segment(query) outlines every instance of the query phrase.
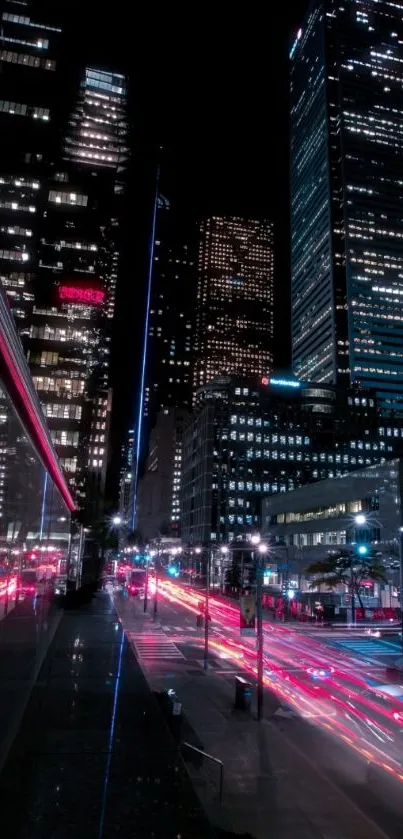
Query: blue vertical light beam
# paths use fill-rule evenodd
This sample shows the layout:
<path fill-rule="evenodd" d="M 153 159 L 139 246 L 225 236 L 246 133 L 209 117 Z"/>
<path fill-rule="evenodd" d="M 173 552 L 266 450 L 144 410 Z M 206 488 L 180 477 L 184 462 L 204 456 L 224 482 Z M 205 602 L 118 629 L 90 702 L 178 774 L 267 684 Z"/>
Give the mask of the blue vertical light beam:
<path fill-rule="evenodd" d="M 43 537 L 44 523 L 45 519 L 46 497 L 47 490 L 48 474 L 45 469 L 45 476 L 43 490 L 43 494 L 41 512 L 40 532 L 39 537 L 40 542 Z"/>
<path fill-rule="evenodd" d="M 160 174 L 160 165 L 158 164 L 156 176 L 156 185 L 153 212 L 152 221 L 152 227 L 150 241 L 150 249 L 148 279 L 144 328 L 143 350 L 141 372 L 139 399 L 137 423 L 136 455 L 134 483 L 132 518 L 132 530 L 134 530 L 136 525 L 137 493 L 139 463 L 141 448 L 143 417 L 144 397 L 145 377 L 147 357 L 150 306 L 153 272 L 154 253 L 157 216 L 158 198 Z"/>

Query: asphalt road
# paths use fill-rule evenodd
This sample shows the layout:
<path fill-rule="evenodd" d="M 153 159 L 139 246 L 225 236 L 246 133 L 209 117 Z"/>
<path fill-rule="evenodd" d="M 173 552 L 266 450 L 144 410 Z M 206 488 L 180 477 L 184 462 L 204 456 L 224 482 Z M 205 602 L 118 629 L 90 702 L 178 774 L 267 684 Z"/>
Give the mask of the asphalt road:
<path fill-rule="evenodd" d="M 274 725 L 281 726 L 283 736 L 306 758 L 307 768 L 314 766 L 359 808 L 365 818 L 376 824 L 387 839 L 400 839 L 403 813 L 403 701 L 386 697 L 378 688 L 388 682 L 386 664 L 399 654 L 398 640 L 356 639 L 347 633 L 335 639 L 331 634 L 301 633 L 288 626 L 264 622 L 264 638 L 265 708 L 267 717 Z M 158 620 L 163 632 L 154 638 L 149 634 L 142 640 L 138 620 L 143 605 L 130 599 L 121 603 L 120 610 L 124 627 L 132 637 L 143 666 L 149 674 L 162 668 L 180 667 L 182 662 L 203 667 L 204 631 L 196 628 L 196 618 L 201 594 L 167 581 L 160 586 Z M 256 674 L 256 655 L 254 638 L 240 638 L 238 608 L 234 605 L 212 598 L 210 604 L 209 662 L 215 673 L 232 685 L 236 673 L 245 675 L 254 683 Z"/>

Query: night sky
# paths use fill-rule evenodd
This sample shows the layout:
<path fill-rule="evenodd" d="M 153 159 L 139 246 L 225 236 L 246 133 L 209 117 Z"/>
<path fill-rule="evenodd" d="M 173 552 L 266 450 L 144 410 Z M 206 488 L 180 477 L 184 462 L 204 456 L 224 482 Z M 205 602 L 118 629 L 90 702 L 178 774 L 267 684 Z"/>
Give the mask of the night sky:
<path fill-rule="evenodd" d="M 162 188 L 175 202 L 179 211 L 196 217 L 206 212 L 227 212 L 273 219 L 276 235 L 276 282 L 275 347 L 277 367 L 288 367 L 290 360 L 289 299 L 288 52 L 307 6 L 306 0 L 288 0 L 272 7 L 243 4 L 237 16 L 234 4 L 221 8 L 190 4 L 182 16 L 169 4 L 162 12 L 153 4 L 149 12 L 119 0 L 103 7 L 94 0 L 72 0 L 68 7 L 73 25 L 76 55 L 81 53 L 86 60 L 129 74 L 131 93 L 130 111 L 132 160 L 128 195 L 122 282 L 118 299 L 117 328 L 113 368 L 115 409 L 113 436 L 115 446 L 134 412 L 143 320 L 149 224 L 157 151 L 162 144 Z"/>

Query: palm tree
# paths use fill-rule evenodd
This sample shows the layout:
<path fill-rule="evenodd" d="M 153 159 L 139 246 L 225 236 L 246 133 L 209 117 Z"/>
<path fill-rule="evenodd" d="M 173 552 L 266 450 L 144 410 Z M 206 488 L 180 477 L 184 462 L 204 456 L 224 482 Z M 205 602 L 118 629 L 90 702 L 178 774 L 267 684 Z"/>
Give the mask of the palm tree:
<path fill-rule="evenodd" d="M 306 570 L 306 574 L 315 578 L 310 585 L 311 589 L 324 584 L 328 589 L 332 590 L 341 584 L 347 586 L 351 595 L 352 611 L 352 621 L 355 622 L 355 596 L 357 596 L 361 608 L 364 612 L 360 589 L 365 581 L 382 582 L 387 582 L 387 576 L 385 568 L 378 558 L 375 552 L 369 550 L 362 556 L 347 550 L 330 552 L 325 559 L 312 563 Z"/>

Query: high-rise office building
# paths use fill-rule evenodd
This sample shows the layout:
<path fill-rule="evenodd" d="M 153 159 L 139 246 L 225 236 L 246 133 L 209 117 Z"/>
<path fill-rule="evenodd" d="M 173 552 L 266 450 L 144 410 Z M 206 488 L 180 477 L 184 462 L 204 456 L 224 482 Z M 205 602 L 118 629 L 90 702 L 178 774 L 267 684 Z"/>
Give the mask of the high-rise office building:
<path fill-rule="evenodd" d="M 158 413 L 156 423 L 150 434 L 149 450 L 144 473 L 139 483 L 138 494 L 137 528 L 144 539 L 148 540 L 161 536 L 180 537 L 180 507 L 182 464 L 182 443 L 184 428 L 189 417 L 187 410 L 176 408 L 165 408 Z"/>
<path fill-rule="evenodd" d="M 60 46 L 61 30 L 54 18 L 42 12 L 40 2 L 34 5 L 8 0 L 3 5 L 1 20 L 0 66 L 1 74 L 0 126 L 1 146 L 0 169 L 0 280 L 6 291 L 22 336 L 26 334 L 33 302 L 38 253 L 37 246 L 46 197 L 46 183 L 56 148 L 59 110 L 58 105 L 60 90 L 57 58 Z"/>
<path fill-rule="evenodd" d="M 126 87 L 123 76 L 87 68 L 65 137 L 62 156 L 50 180 L 39 245 L 38 282 L 28 342 L 28 357 L 36 386 L 43 404 L 55 445 L 82 506 L 87 508 L 90 518 L 97 517 L 105 484 L 112 394 L 110 390 L 109 371 L 111 332 L 118 269 L 119 201 L 123 186 L 122 174 L 127 156 L 125 141 L 126 122 L 125 117 Z"/>
<path fill-rule="evenodd" d="M 403 53 L 403 21 L 401 7 L 387 0 L 349 0 L 341 4 L 335 0 L 314 0 L 291 50 L 291 213 L 292 235 L 292 345 L 294 370 L 300 378 L 323 382 L 358 383 L 376 390 L 383 411 L 402 410 L 403 400 L 403 261 L 401 220 L 403 147 L 401 124 L 403 113 L 402 71 Z"/>
<path fill-rule="evenodd" d="M 129 429 L 125 443 L 122 447 L 122 463 L 120 472 L 119 489 L 119 514 L 126 528 L 130 530 L 133 505 L 133 501 L 135 466 L 136 440 L 134 429 Z"/>
<path fill-rule="evenodd" d="M 160 195 L 157 211 L 151 286 L 149 321 L 146 351 L 147 355 L 144 394 L 144 419 L 149 430 L 153 427 L 159 411 L 165 408 L 190 408 L 192 388 L 192 356 L 196 291 L 196 238 L 194 225 L 177 216 L 169 201 Z"/>
<path fill-rule="evenodd" d="M 274 278 L 273 229 L 271 222 L 233 217 L 211 216 L 201 223 L 198 263 L 198 280 L 196 310 L 195 357 L 193 376 L 194 391 L 222 373 L 244 376 L 266 377 L 273 367 L 272 343 L 273 335 L 273 282 Z"/>
<path fill-rule="evenodd" d="M 59 68 L 61 29 L 40 16 L 41 1 L 32 4 L 32 19 L 20 2 L 9 1 L 10 11 L 2 14 L 2 102 L 0 118 L 3 139 L 0 167 L 0 230 L 3 243 L 0 258 L 1 280 L 7 292 L 25 346 L 32 374 L 58 455 L 68 475 L 79 505 L 87 508 L 89 519 L 97 516 L 105 483 L 111 401 L 109 374 L 110 341 L 118 272 L 120 202 L 127 158 L 126 84 L 122 75 L 86 68 L 77 98 L 69 114 L 70 102 L 60 94 L 64 89 Z"/>

